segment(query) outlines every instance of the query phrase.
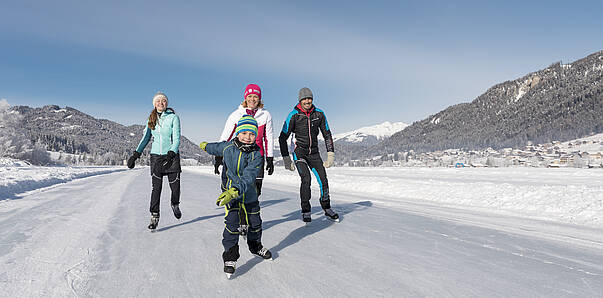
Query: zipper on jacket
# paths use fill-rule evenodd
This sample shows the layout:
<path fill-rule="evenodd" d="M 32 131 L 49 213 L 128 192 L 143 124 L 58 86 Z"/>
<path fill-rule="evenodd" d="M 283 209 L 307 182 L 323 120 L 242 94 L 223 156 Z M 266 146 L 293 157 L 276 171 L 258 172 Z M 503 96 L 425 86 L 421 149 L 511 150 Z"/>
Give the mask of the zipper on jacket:
<path fill-rule="evenodd" d="M 240 150 L 239 153 L 237 164 L 237 175 L 239 178 L 241 177 L 240 172 L 240 166 L 242 153 Z M 244 205 L 245 194 L 244 193 L 239 195 L 241 195 L 241 201 Z M 240 178 L 239 181 L 241 181 Z"/>
<path fill-rule="evenodd" d="M 159 141 L 160 145 L 160 149 L 159 154 L 162 155 L 163 155 L 163 151 L 162 146 L 163 145 L 162 138 L 161 129 L 162 131 L 161 127 L 162 129 L 161 120 L 161 115 L 158 120 L 159 132 L 158 130 L 159 134 L 160 142 Z"/>
<path fill-rule="evenodd" d="M 238 177 L 242 177 L 240 175 L 240 163 L 242 154 L 241 150 L 239 153 L 237 165 L 237 172 L 236 172 Z"/>
<path fill-rule="evenodd" d="M 308 128 L 309 136 L 308 134 L 309 140 L 309 153 L 307 154 L 311 154 L 312 139 L 311 138 L 311 127 L 310 114 L 306 114 L 306 115 L 308 119 Z"/>

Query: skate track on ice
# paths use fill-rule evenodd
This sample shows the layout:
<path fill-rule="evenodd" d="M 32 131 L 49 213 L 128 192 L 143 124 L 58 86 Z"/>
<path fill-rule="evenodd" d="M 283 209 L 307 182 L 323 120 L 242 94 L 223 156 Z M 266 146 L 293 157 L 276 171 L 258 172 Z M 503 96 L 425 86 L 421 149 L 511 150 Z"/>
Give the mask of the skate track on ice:
<path fill-rule="evenodd" d="M 243 239 L 239 242 L 241 254 L 233 280 L 227 280 L 222 271 L 220 239 L 223 227 L 223 209 L 215 206 L 219 177 L 185 170 L 182 174 L 181 220 L 174 219 L 169 206 L 169 189 L 165 178 L 161 206 L 161 217 L 157 232 L 147 231 L 151 183 L 147 168 L 80 179 L 14 200 L 2 201 L 0 208 L 0 297 L 259 297 L 322 297 L 429 296 L 502 297 L 520 296 L 561 297 L 599 297 L 603 291 L 603 246 L 601 230 L 591 228 L 452 209 L 402 199 L 395 207 L 372 203 L 371 197 L 331 194 L 333 207 L 341 216 L 341 223 L 330 222 L 322 215 L 315 190 L 312 200 L 313 222 L 306 227 L 300 220 L 298 189 L 270 183 L 270 176 L 266 176 L 261 200 L 263 225 L 263 244 L 273 252 L 274 261 L 264 261 L 251 256 Z"/>

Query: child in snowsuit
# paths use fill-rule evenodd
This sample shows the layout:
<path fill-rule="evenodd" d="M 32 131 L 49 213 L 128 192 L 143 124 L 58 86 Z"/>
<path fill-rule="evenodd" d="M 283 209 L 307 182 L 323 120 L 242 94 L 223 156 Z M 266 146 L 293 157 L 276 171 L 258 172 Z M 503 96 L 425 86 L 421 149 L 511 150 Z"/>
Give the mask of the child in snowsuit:
<path fill-rule="evenodd" d="M 255 141 L 257 134 L 257 122 L 252 116 L 246 115 L 239 119 L 235 132 L 236 137 L 229 141 L 210 143 L 202 142 L 199 147 L 213 156 L 223 156 L 223 162 L 226 166 L 227 176 L 226 190 L 221 194 L 216 202 L 217 205 L 225 206 L 225 225 L 222 242 L 224 249 L 223 255 L 224 267 L 224 272 L 229 276 L 234 273 L 236 262 L 240 255 L 238 246 L 240 217 L 246 218 L 249 225 L 247 236 L 247 243 L 252 254 L 267 259 L 271 259 L 271 253 L 261 244 L 262 222 L 260 215 L 260 209 L 255 181 L 262 164 L 262 157 Z"/>

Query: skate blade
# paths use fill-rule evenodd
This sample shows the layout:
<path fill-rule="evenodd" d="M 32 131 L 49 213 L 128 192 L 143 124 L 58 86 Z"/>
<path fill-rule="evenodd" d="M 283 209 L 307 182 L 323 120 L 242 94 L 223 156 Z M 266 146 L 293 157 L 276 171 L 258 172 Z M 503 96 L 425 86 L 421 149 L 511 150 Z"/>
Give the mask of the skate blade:
<path fill-rule="evenodd" d="M 338 219 L 333 219 L 329 217 L 327 217 L 328 220 L 339 223 L 340 221 L 339 217 Z"/>
<path fill-rule="evenodd" d="M 225 273 L 225 274 L 228 280 L 229 279 L 230 280 L 233 274 L 231 273 Z"/>
<path fill-rule="evenodd" d="M 254 256 L 261 259 L 261 260 L 272 261 L 274 260 L 272 257 L 268 259 L 265 259 L 265 258 L 261 256 L 256 254 L 251 254 Z"/>

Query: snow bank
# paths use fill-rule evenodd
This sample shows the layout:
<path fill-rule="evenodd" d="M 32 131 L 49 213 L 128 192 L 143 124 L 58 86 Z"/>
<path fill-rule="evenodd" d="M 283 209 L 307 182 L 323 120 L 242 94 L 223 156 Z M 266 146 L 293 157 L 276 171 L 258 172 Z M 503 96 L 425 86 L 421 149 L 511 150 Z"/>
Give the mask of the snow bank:
<path fill-rule="evenodd" d="M 452 207 L 533 218 L 598 227 L 603 227 L 603 169 L 577 169 L 571 168 L 557 169 L 535 168 L 369 168 L 338 167 L 328 170 L 329 186 L 334 205 L 347 199 L 345 194 L 360 194 L 374 198 L 371 202 L 393 208 L 403 208 L 401 202 L 416 201 L 429 202 Z M 273 184 L 290 186 L 292 192 L 298 192 L 299 178 L 298 173 L 284 170 L 279 167 L 272 176 L 265 175 L 264 186 L 269 187 Z M 191 167 L 187 170 L 213 175 L 213 167 Z M 317 183 L 312 181 L 313 197 L 317 197 Z"/>
<path fill-rule="evenodd" d="M 75 179 L 118 171 L 125 170 L 124 167 L 106 167 L 98 166 L 76 167 L 48 167 L 32 166 L 24 162 L 3 158 L 0 161 L 0 200 L 15 198 L 19 194 L 28 191 L 50 186 L 55 184 L 67 182 Z"/>
<path fill-rule="evenodd" d="M 339 167 L 327 170 L 333 203 L 354 201 L 346 198 L 346 194 L 369 196 L 373 203 L 396 209 L 404 208 L 404 202 L 421 202 L 479 211 L 533 218 L 598 227 L 603 227 L 603 170 L 566 168 L 559 169 L 537 168 L 367 168 Z M 69 181 L 79 178 L 125 170 L 125 167 L 40 167 L 13 160 L 0 159 L 0 200 L 16 197 L 20 193 Z M 293 192 L 298 192 L 299 184 L 298 173 L 285 170 L 281 167 L 277 167 L 273 176 L 266 175 L 264 185 L 268 188 L 272 187 L 289 189 Z M 185 170 L 215 176 L 212 166 L 185 166 Z M 319 192 L 316 181 L 312 181 L 313 197 L 317 197 Z"/>

